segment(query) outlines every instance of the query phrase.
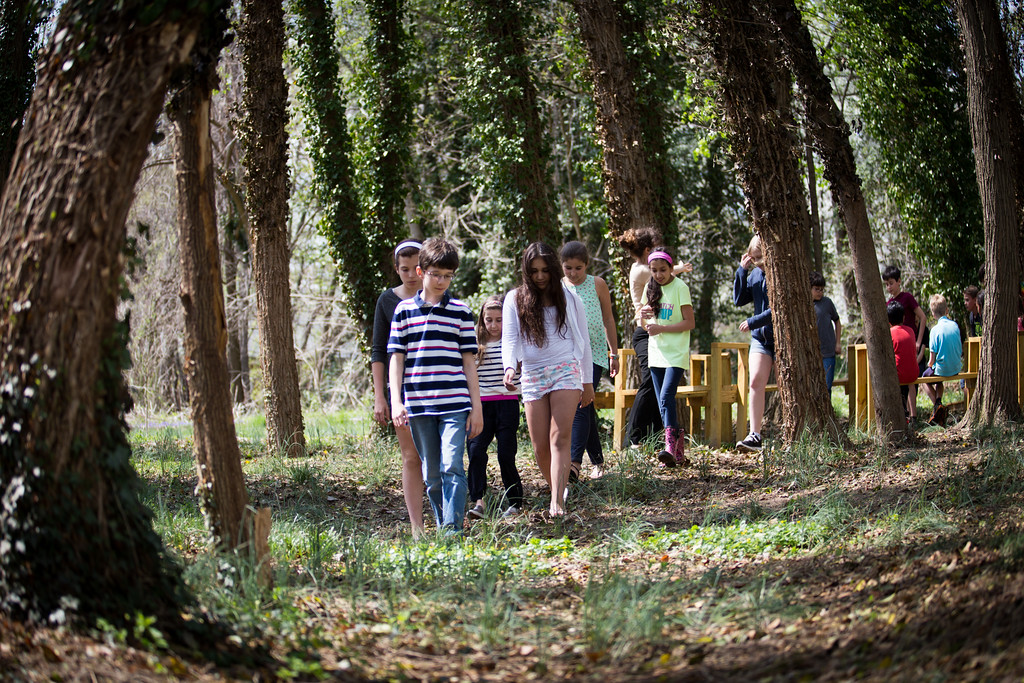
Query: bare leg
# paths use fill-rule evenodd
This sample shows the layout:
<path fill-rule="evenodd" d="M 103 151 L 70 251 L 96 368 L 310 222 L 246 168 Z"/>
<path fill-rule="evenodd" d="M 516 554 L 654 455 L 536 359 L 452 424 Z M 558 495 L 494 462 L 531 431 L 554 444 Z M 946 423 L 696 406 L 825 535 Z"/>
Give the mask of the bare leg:
<path fill-rule="evenodd" d="M 525 410 L 528 428 L 537 464 L 546 482 L 551 485 L 550 467 L 551 459 L 551 450 L 549 436 L 549 428 L 551 417 L 549 401 L 549 394 L 538 400 L 525 402 Z"/>
<path fill-rule="evenodd" d="M 550 442 L 551 446 L 550 479 L 552 483 L 549 512 L 554 516 L 565 515 L 564 494 L 567 485 L 571 456 L 572 423 L 581 398 L 581 392 L 577 390 L 557 390 L 547 395 L 550 409 Z"/>
<path fill-rule="evenodd" d="M 909 385 L 908 406 L 908 410 L 911 418 L 916 418 L 916 403 L 918 390 L 916 385 Z"/>
<path fill-rule="evenodd" d="M 759 353 L 750 353 L 749 358 L 751 369 L 749 401 L 750 430 L 755 433 L 761 432 L 765 403 L 765 388 L 768 382 L 774 362 L 770 356 Z"/>
<path fill-rule="evenodd" d="M 412 436 L 411 431 L 408 426 L 396 427 L 396 432 L 402 457 L 402 482 L 403 494 L 410 520 L 413 538 L 418 538 L 424 533 L 423 510 L 424 485 L 422 467 Z"/>

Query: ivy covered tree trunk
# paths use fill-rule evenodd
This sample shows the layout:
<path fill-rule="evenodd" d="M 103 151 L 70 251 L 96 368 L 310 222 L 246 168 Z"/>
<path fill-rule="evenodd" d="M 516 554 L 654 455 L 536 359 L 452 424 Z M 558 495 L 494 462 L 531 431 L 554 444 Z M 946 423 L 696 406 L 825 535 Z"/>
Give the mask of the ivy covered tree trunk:
<path fill-rule="evenodd" d="M 215 183 L 210 126 L 210 102 L 219 47 L 211 46 L 199 51 L 194 61 L 197 66 L 176 86 L 168 108 L 172 129 L 178 202 L 179 247 L 182 274 L 180 295 L 185 317 L 184 366 L 189 391 L 198 479 L 197 491 L 206 521 L 216 543 L 226 548 L 239 548 L 251 541 L 251 516 L 247 514 L 248 496 L 245 486 L 233 417 L 226 358 L 227 332 L 218 243 Z"/>
<path fill-rule="evenodd" d="M 305 118 L 307 139 L 314 172 L 314 191 L 323 211 L 317 227 L 328 241 L 331 254 L 343 273 L 341 281 L 349 314 L 360 331 L 362 348 L 368 352 L 372 339 L 372 325 L 377 297 L 385 285 L 384 274 L 376 267 L 367 267 L 367 263 L 377 263 L 363 230 L 358 199 L 354 188 L 351 158 L 352 146 L 339 79 L 340 56 L 335 43 L 335 21 L 326 0 L 292 0 L 290 7 L 296 16 L 294 40 L 299 98 Z"/>
<path fill-rule="evenodd" d="M 655 198 L 650 182 L 642 126 L 632 70 L 623 46 L 621 22 L 613 0 L 572 0 L 578 18 L 579 32 L 589 60 L 597 113 L 597 130 L 602 150 L 602 174 L 610 234 L 616 239 L 628 229 L 653 226 L 663 233 L 672 226 L 658 225 Z M 630 261 L 624 250 L 617 250 L 618 290 L 621 298 L 628 302 L 628 273 Z"/>
<path fill-rule="evenodd" d="M 876 422 L 883 434 L 894 440 L 902 440 L 908 434 L 897 374 L 884 294 L 878 272 L 878 261 L 849 135 L 849 128 L 833 99 L 831 82 L 825 75 L 809 33 L 793 0 L 767 0 L 766 12 L 780 32 L 782 46 L 796 76 L 803 97 L 807 127 L 824 165 L 824 171 L 847 231 L 853 263 L 853 269 L 861 304 L 869 365 L 873 369 L 871 381 Z"/>
<path fill-rule="evenodd" d="M 242 135 L 246 209 L 264 382 L 268 447 L 294 456 L 306 453 L 297 364 L 293 338 L 293 320 L 290 293 L 290 254 L 288 221 L 287 118 L 287 88 L 283 68 L 284 34 L 284 14 L 281 0 L 243 0 L 239 33 L 244 71 L 242 103 L 243 112 Z"/>
<path fill-rule="evenodd" d="M 125 221 L 172 70 L 187 60 L 200 26 L 219 4 L 141 19 L 144 3 L 128 1 L 118 5 L 71 0 L 64 5 L 33 94 L 0 209 L 0 296 L 6 312 L 0 320 L 0 482 L 0 608 L 15 617 L 43 620 L 59 610 L 121 622 L 127 614 L 155 614 L 177 619 L 184 595 L 174 567 L 165 556 L 147 508 L 139 501 L 140 482 L 131 465 L 125 413 L 131 403 L 121 373 L 128 364 L 126 322 L 117 320 L 126 239 Z"/>
<path fill-rule="evenodd" d="M 374 266 L 394 284 L 399 284 L 393 265 L 393 249 L 406 234 L 404 217 L 405 199 L 408 193 L 408 176 L 413 98 L 409 82 L 408 34 L 404 26 L 405 0 L 366 0 L 370 30 L 367 41 L 366 77 L 368 117 L 365 127 L 368 163 L 368 186 L 365 193 L 364 224 Z"/>
<path fill-rule="evenodd" d="M 1019 298 L 1021 268 L 1018 243 L 1022 216 L 1018 209 L 1016 194 L 1024 180 L 1024 141 L 1021 111 L 998 6 L 990 0 L 956 0 L 955 7 L 962 33 L 967 73 L 968 107 L 983 214 L 986 273 L 986 292 L 977 394 L 971 404 L 967 418 L 969 422 L 986 424 L 1018 420 L 1022 414 L 1017 399 L 1017 374 L 1011 371 L 1017 364 L 1015 322 Z"/>
<path fill-rule="evenodd" d="M 783 441 L 791 444 L 805 433 L 824 434 L 835 441 L 841 438 L 828 400 L 815 320 L 809 294 L 809 256 L 806 249 L 810 220 L 798 166 L 799 146 L 783 113 L 789 98 L 789 75 L 780 64 L 778 47 L 764 20 L 752 12 L 750 4 L 741 0 L 703 0 L 701 17 L 710 41 L 720 83 L 720 94 L 733 149 L 756 232 L 761 236 L 764 246 L 765 268 L 774 329 L 778 383 L 783 412 Z"/>
<path fill-rule="evenodd" d="M 465 100 L 476 121 L 475 132 L 483 143 L 482 160 L 490 189 L 498 203 L 506 242 L 505 251 L 515 261 L 531 241 L 561 241 L 551 190 L 550 148 L 540 114 L 536 87 L 531 76 L 530 63 L 526 50 L 525 9 L 521 1 L 495 2 L 484 0 L 468 0 L 462 7 L 466 24 L 472 33 L 473 66 L 466 73 L 468 93 Z"/>

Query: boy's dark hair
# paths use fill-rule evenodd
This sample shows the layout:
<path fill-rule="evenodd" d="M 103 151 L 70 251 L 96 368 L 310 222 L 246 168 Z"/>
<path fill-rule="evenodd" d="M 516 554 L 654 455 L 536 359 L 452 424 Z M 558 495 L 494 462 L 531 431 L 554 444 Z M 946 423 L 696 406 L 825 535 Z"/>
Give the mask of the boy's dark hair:
<path fill-rule="evenodd" d="M 964 290 L 963 294 L 973 299 L 977 299 L 980 291 L 978 287 L 974 285 L 970 285 Z"/>
<path fill-rule="evenodd" d="M 455 246 L 442 238 L 432 237 L 425 241 L 419 255 L 419 267 L 425 271 L 430 267 L 434 267 L 456 271 L 459 264 L 459 255 Z"/>
<path fill-rule="evenodd" d="M 979 268 L 978 273 L 978 279 L 980 284 L 984 285 L 986 274 L 986 265 L 982 264 Z"/>
<path fill-rule="evenodd" d="M 903 305 L 897 301 L 893 301 L 887 304 L 887 314 L 890 325 L 902 324 L 905 318 L 905 311 Z"/>
<path fill-rule="evenodd" d="M 825 287 L 826 283 L 825 279 L 822 274 L 815 271 L 810 271 L 810 287 Z"/>
<path fill-rule="evenodd" d="M 882 275 L 883 280 L 891 280 L 901 281 L 901 272 L 899 267 L 890 265 L 885 268 Z"/>
<path fill-rule="evenodd" d="M 589 264 L 590 257 L 589 252 L 585 244 L 579 241 L 570 241 L 563 245 L 559 253 L 560 261 L 564 263 L 567 259 L 575 259 L 580 261 L 585 265 Z"/>

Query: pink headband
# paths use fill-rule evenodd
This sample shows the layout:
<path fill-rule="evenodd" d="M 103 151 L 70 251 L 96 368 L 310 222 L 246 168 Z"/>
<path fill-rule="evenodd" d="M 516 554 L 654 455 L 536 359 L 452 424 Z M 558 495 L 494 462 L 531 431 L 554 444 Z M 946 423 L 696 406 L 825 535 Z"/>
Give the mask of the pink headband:
<path fill-rule="evenodd" d="M 660 259 L 666 261 L 670 266 L 673 265 L 673 260 L 669 254 L 663 251 L 654 251 L 649 254 L 647 260 L 649 265 L 654 259 Z"/>

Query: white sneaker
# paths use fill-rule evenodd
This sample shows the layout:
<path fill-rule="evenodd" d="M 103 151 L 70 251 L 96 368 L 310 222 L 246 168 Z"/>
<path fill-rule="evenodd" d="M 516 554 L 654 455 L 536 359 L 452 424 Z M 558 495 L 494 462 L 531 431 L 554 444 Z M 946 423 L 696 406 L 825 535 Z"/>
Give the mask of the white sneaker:
<path fill-rule="evenodd" d="M 591 480 L 597 480 L 602 478 L 606 473 L 605 469 L 603 465 L 594 465 L 591 470 L 590 475 Z"/>

